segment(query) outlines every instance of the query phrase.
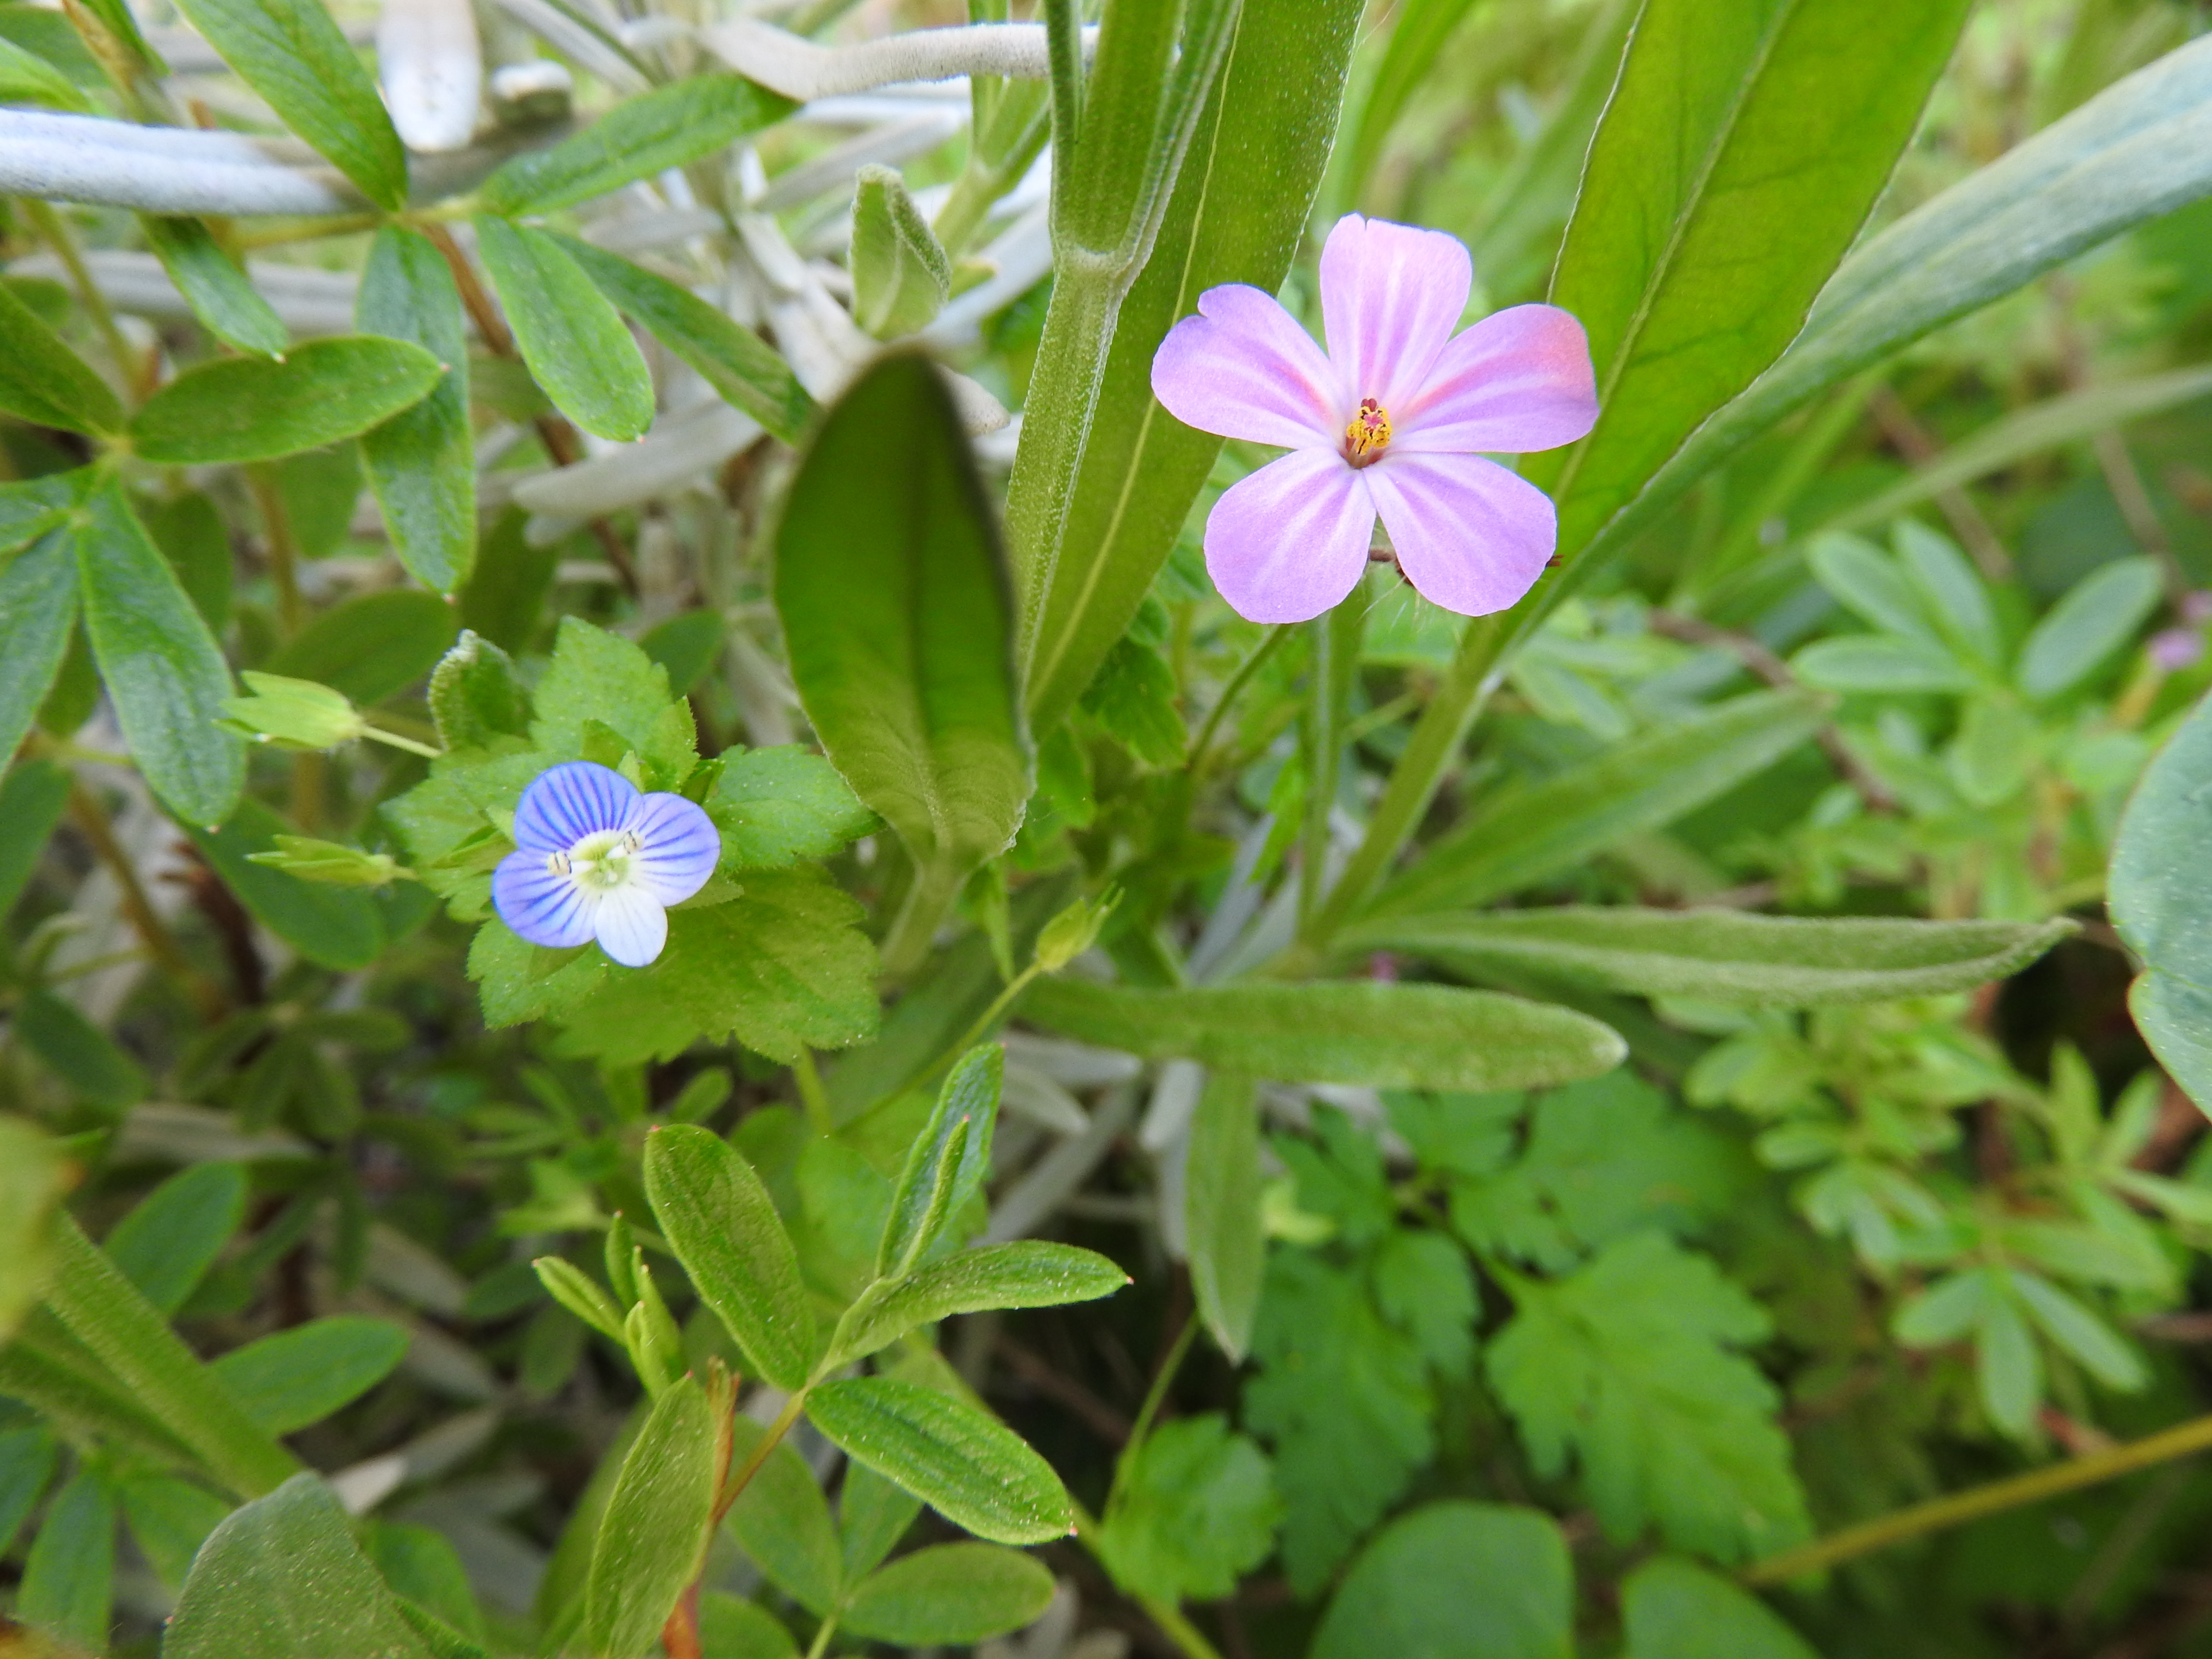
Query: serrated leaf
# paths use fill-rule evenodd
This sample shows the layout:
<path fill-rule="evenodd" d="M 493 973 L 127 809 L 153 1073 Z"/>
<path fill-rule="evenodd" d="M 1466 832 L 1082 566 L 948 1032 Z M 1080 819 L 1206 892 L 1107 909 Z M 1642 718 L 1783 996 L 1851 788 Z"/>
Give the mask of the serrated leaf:
<path fill-rule="evenodd" d="M 640 1659 L 651 1650 L 678 1598 L 696 1574 L 708 1543 L 715 1494 L 715 1424 L 706 1395 L 697 1382 L 686 1376 L 663 1390 L 624 1460 L 597 1530 L 597 1544 L 590 1565 L 584 1623 L 593 1653 L 602 1659 Z"/>
<path fill-rule="evenodd" d="M 477 538 L 476 460 L 470 419 L 466 326 L 459 293 L 447 262 L 427 237 L 403 226 L 387 226 L 378 234 L 363 269 L 355 315 L 361 333 L 407 341 L 428 351 L 447 371 L 422 400 L 362 434 L 361 453 L 395 554 L 416 578 L 439 592 L 451 592 L 466 580 L 474 565 Z"/>
<path fill-rule="evenodd" d="M 271 357 L 282 354 L 289 343 L 289 332 L 270 303 L 256 290 L 246 274 L 222 251 L 203 219 L 140 215 L 142 234 L 196 319 L 219 339 L 243 351 Z"/>
<path fill-rule="evenodd" d="M 588 947 L 556 951 L 530 944 L 495 919 L 480 928 L 472 941 L 468 959 L 468 975 L 478 983 L 484 1022 L 495 1030 L 538 1018 L 561 1019 L 578 1009 L 599 989 L 611 965 L 604 952 Z"/>
<path fill-rule="evenodd" d="M 962 1313 L 1060 1305 L 1109 1297 L 1130 1282 L 1128 1276 L 1107 1257 L 1073 1246 L 1036 1241 L 1019 1241 L 965 1250 L 924 1267 L 897 1284 L 863 1296 L 840 1325 L 830 1363 L 836 1367 L 872 1353 L 908 1330 Z"/>
<path fill-rule="evenodd" d="M 1379 1652 L 1427 1659 L 1572 1659 L 1573 1572 L 1565 1539 L 1552 1517 L 1533 1509 L 1461 1501 L 1431 1503 L 1396 1519 L 1362 1551 L 1334 1595 L 1315 1639 L 1311 1659 L 1360 1659 Z"/>
<path fill-rule="evenodd" d="M 588 127 L 547 149 L 526 152 L 504 163 L 483 185 L 483 203 L 495 213 L 509 216 L 540 215 L 571 207 L 648 176 L 691 163 L 781 119 L 796 106 L 790 101 L 733 74 L 696 75 L 623 102 Z"/>
<path fill-rule="evenodd" d="M 1221 1413 L 1209 1413 L 1162 1424 L 1126 1455 L 1117 1471 L 1112 1497 L 1097 1535 L 1097 1544 L 1119 1584 L 1173 1606 L 1185 1600 L 1213 1601 L 1232 1594 L 1239 1578 L 1270 1554 L 1284 1508 L 1273 1486 L 1269 1460 L 1252 1439 L 1232 1431 Z"/>
<path fill-rule="evenodd" d="M 1036 1453 L 1004 1425 L 971 1406 L 915 1383 L 876 1376 L 826 1382 L 809 1394 L 806 1412 L 817 1428 L 856 1461 L 878 1471 L 927 1503 L 955 1524 L 990 1540 L 1017 1545 L 1042 1542 L 1068 1534 L 1073 1528 L 1073 1510 L 1056 1475 Z"/>
<path fill-rule="evenodd" d="M 404 341 L 351 335 L 311 341 L 289 352 L 282 362 L 246 357 L 208 362 L 187 370 L 149 398 L 132 418 L 129 428 L 133 451 L 146 460 L 179 465 L 267 461 L 310 450 L 355 435 L 422 400 L 446 372 L 432 354 Z"/>
<path fill-rule="evenodd" d="M 674 1125 L 656 1129 L 647 1139 L 643 1169 L 647 1190 L 656 1217 L 703 1301 L 714 1309 L 760 1374 L 785 1389 L 797 1389 L 807 1382 L 820 1346 L 812 1312 L 799 1274 L 798 1258 L 766 1188 L 748 1163 L 722 1139 L 696 1126 Z"/>
<path fill-rule="evenodd" d="M 827 860 L 879 823 L 827 760 L 795 744 L 725 755 L 722 769 L 705 805 L 722 833 L 724 866 L 733 870 L 782 868 L 800 861 Z"/>
<path fill-rule="evenodd" d="M 1054 1575 L 1041 1563 L 1016 1551 L 985 1543 L 952 1543 L 919 1549 L 883 1567 L 855 1587 L 843 1610 L 840 1623 L 855 1634 L 911 1646 L 974 1643 L 1015 1631 L 1036 1620 L 1054 1598 Z"/>
<path fill-rule="evenodd" d="M 560 410 L 583 429 L 601 437 L 625 441 L 641 436 L 653 422 L 655 404 L 650 371 L 619 314 L 557 240 L 544 234 L 491 216 L 475 220 L 478 252 L 531 374 Z"/>
<path fill-rule="evenodd" d="M 688 775 L 696 758 L 694 725 L 689 707 L 670 690 L 665 672 L 633 642 L 572 617 L 562 617 L 550 662 L 534 689 L 531 740 L 547 757 L 546 763 L 584 756 L 587 726 L 595 721 L 611 729 L 664 775 L 654 787 L 672 787 Z"/>

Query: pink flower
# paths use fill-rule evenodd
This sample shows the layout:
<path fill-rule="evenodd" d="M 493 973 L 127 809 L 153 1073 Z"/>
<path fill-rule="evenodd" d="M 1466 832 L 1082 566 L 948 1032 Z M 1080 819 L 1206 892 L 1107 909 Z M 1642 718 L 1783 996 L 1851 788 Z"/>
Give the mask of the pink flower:
<path fill-rule="evenodd" d="M 1291 451 L 1234 485 L 1213 506 L 1204 538 L 1209 572 L 1226 602 L 1249 621 L 1300 622 L 1331 610 L 1358 585 L 1379 514 L 1406 576 L 1427 599 L 1457 613 L 1479 616 L 1510 607 L 1533 586 L 1557 545 L 1556 513 L 1549 498 L 1482 453 L 1530 453 L 1573 442 L 1589 432 L 1597 417 L 1595 377 L 1582 325 L 1556 307 L 1527 304 L 1495 313 L 1453 336 L 1472 286 L 1471 258 L 1461 242 L 1444 234 L 1348 215 L 1329 234 L 1320 266 L 1327 356 L 1273 297 L 1245 284 L 1212 288 L 1163 341 L 1152 365 L 1152 387 L 1162 405 L 1188 426 Z"/>

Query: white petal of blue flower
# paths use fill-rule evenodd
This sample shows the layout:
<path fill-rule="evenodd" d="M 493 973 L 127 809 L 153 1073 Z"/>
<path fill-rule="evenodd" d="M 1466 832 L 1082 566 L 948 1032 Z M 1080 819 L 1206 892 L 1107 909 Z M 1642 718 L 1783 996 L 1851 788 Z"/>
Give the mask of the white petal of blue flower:
<path fill-rule="evenodd" d="M 684 797 L 668 793 L 641 793 L 617 771 L 592 763 L 570 763 L 543 772 L 526 790 L 515 814 L 516 851 L 502 860 L 494 873 L 492 898 L 501 920 L 521 938 L 544 947 L 572 948 L 596 938 L 609 957 L 626 966 L 642 967 L 657 959 L 667 940 L 666 908 L 693 896 L 713 873 L 721 850 L 719 833 L 703 809 Z"/>

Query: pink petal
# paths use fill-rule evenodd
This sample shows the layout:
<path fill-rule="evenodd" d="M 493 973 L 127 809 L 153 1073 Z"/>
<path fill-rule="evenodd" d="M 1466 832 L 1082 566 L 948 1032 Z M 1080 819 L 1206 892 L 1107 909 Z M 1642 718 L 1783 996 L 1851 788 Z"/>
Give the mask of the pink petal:
<path fill-rule="evenodd" d="M 1486 318 L 1453 338 L 1438 356 L 1424 386 L 1403 407 L 1390 405 L 1394 448 L 1404 452 L 1522 453 L 1548 449 L 1577 441 L 1590 430 L 1598 415 L 1594 372 L 1584 331 L 1573 315 L 1556 307 L 1532 304 L 1512 307 Z"/>
<path fill-rule="evenodd" d="M 1155 354 L 1152 385 L 1161 404 L 1178 420 L 1200 430 L 1260 443 L 1292 448 L 1338 441 L 1346 416 L 1340 414 L 1335 377 L 1320 349 L 1276 300 L 1255 287 L 1233 283 L 1210 289 L 1199 298 L 1199 315 L 1184 319 L 1171 329 Z"/>
<path fill-rule="evenodd" d="M 1522 597 L 1542 573 L 1557 544 L 1556 512 L 1550 498 L 1512 472 L 1479 456 L 1408 453 L 1395 447 L 1365 472 L 1368 488 L 1395 546 L 1401 569 L 1418 592 L 1435 604 L 1462 615 L 1480 616 L 1507 609 Z"/>
<path fill-rule="evenodd" d="M 1347 407 L 1367 397 L 1377 398 L 1395 423 L 1400 404 L 1417 397 L 1467 305 L 1472 282 L 1471 258 L 1464 245 L 1447 234 L 1347 215 L 1332 229 L 1319 266 L 1328 353 L 1345 387 Z"/>
<path fill-rule="evenodd" d="M 1304 621 L 1332 609 L 1352 591 L 1366 565 L 1375 510 L 1359 475 L 1333 451 L 1304 449 L 1281 458 L 1236 483 L 1218 500 L 1206 522 L 1205 549 L 1209 573 L 1227 604 L 1248 620 L 1268 623 Z"/>

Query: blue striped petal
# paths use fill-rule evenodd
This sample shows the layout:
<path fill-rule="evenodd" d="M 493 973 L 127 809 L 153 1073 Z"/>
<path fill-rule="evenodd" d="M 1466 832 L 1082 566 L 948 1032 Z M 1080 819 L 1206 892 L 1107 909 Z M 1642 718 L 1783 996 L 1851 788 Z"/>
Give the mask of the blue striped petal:
<path fill-rule="evenodd" d="M 597 939 L 606 955 L 617 963 L 634 969 L 647 966 L 657 958 L 665 944 L 668 926 L 664 908 L 634 884 L 607 891 L 599 906 L 593 920 Z"/>
<path fill-rule="evenodd" d="M 531 944 L 550 948 L 569 948 L 586 943 L 594 937 L 594 912 L 600 907 L 597 895 L 588 892 L 570 876 L 550 869 L 544 852 L 519 851 L 505 857 L 493 872 L 493 904 L 504 924 Z"/>
<path fill-rule="evenodd" d="M 637 834 L 641 845 L 629 864 L 631 883 L 663 906 L 676 904 L 698 892 L 719 863 L 721 849 L 720 832 L 704 810 L 682 795 L 657 792 L 640 797 L 624 827 Z"/>
<path fill-rule="evenodd" d="M 514 839 L 520 849 L 541 854 L 569 849 L 588 835 L 622 829 L 638 802 L 639 791 L 617 771 L 595 763 L 576 762 L 556 766 L 539 775 L 525 790 L 515 814 Z"/>

